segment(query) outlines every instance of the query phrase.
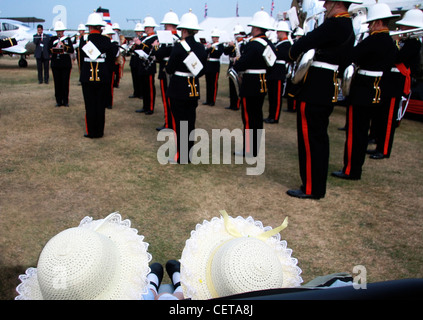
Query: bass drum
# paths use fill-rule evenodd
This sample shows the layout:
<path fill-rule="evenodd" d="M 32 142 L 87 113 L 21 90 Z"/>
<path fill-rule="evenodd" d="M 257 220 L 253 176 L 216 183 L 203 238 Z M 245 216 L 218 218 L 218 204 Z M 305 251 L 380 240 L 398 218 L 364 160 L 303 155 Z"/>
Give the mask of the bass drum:
<path fill-rule="evenodd" d="M 300 56 L 295 64 L 294 69 L 292 73 L 292 78 L 291 80 L 293 84 L 297 84 L 301 82 L 304 78 L 308 71 L 313 61 L 315 54 L 315 49 L 310 49 L 310 50 L 306 52 Z"/>

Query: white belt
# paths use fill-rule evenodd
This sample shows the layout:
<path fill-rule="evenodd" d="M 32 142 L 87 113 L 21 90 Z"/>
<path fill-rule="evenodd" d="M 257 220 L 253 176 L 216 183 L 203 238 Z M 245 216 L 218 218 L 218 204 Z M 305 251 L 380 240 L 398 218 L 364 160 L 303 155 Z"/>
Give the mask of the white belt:
<path fill-rule="evenodd" d="M 358 70 L 358 74 L 359 74 L 372 77 L 380 77 L 384 74 L 383 73 L 382 71 L 372 71 L 360 69 Z"/>
<path fill-rule="evenodd" d="M 311 66 L 319 68 L 328 69 L 328 70 L 337 71 L 339 67 L 338 65 L 335 65 L 324 62 L 317 61 L 313 61 L 315 62 L 312 62 Z"/>
<path fill-rule="evenodd" d="M 165 61 L 169 61 L 170 57 L 166 57 L 162 60 Z"/>
<path fill-rule="evenodd" d="M 174 74 L 174 75 L 184 77 L 194 77 L 194 75 L 193 74 L 188 72 L 184 72 L 176 71 Z"/>
<path fill-rule="evenodd" d="M 104 58 L 100 58 L 93 60 L 91 59 L 86 57 L 85 59 L 84 57 L 84 61 L 87 62 L 102 63 L 106 62 L 105 61 L 105 59 Z"/>
<path fill-rule="evenodd" d="M 266 70 L 264 69 L 248 69 L 243 73 L 248 74 L 266 74 Z"/>
<path fill-rule="evenodd" d="M 275 62 L 276 64 L 280 64 L 285 65 L 286 63 L 286 61 L 282 60 L 276 60 Z"/>
<path fill-rule="evenodd" d="M 395 72 L 400 73 L 400 70 L 398 68 L 394 67 L 391 69 L 391 72 Z"/>
<path fill-rule="evenodd" d="M 217 58 L 209 58 L 208 61 L 213 62 L 218 62 L 221 60 Z"/>

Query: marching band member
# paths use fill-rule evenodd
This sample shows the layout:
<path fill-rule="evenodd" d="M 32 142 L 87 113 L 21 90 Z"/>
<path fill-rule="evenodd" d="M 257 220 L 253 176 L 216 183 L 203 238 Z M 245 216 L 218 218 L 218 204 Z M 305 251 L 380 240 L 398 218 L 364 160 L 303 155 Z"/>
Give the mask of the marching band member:
<path fill-rule="evenodd" d="M 144 30 L 142 23 L 137 23 L 134 29 L 136 35 L 133 45 L 129 48 L 128 52 L 131 54 L 130 65 L 133 87 L 133 94 L 128 97 L 131 98 L 137 98 L 142 99 L 142 87 L 139 74 L 140 74 L 140 69 L 142 66 L 142 61 L 134 51 L 136 48 L 135 40 L 139 44 L 143 36 Z"/>
<path fill-rule="evenodd" d="M 166 94 L 168 86 L 168 76 L 165 69 L 167 63 L 174 45 L 180 38 L 177 32 L 177 27 L 179 24 L 179 19 L 176 13 L 175 14 L 172 10 L 166 13 L 161 23 L 165 28 L 165 30 L 171 31 L 173 36 L 173 44 L 162 44 L 156 52 L 155 54 L 159 67 L 158 78 L 160 81 L 161 94 L 163 103 L 164 111 L 164 115 L 165 121 L 163 127 L 157 128 L 157 131 L 167 128 L 168 129 L 172 129 L 172 117 L 171 113 L 170 102 Z M 158 43 L 155 44 L 157 47 Z"/>
<path fill-rule="evenodd" d="M 117 87 L 113 84 L 116 80 L 116 72 L 119 72 L 119 68 L 115 68 L 118 65 L 117 60 L 113 63 L 113 65 L 110 82 L 111 84 L 109 92 L 109 96 L 108 103 L 106 108 L 108 109 L 112 109 L 113 108 L 114 96 L 114 88 L 116 88 Z M 103 30 L 102 34 L 110 39 L 113 45 L 115 45 L 118 49 L 119 51 L 119 47 L 118 42 L 114 41 L 115 30 L 113 30 L 113 27 L 108 24 L 107 24 Z"/>
<path fill-rule="evenodd" d="M 157 40 L 157 36 L 155 32 L 155 27 L 159 26 L 155 23 L 155 19 L 149 16 L 144 19 L 143 25 L 146 35 L 141 41 L 136 39 L 136 44 L 139 45 L 140 49 L 143 53 L 142 62 L 143 64 L 140 69 L 141 83 L 143 99 L 143 108 L 135 111 L 138 113 L 145 113 L 146 115 L 150 115 L 154 113 L 155 100 L 156 94 L 155 83 L 156 65 L 153 60 L 155 48 L 154 49 L 153 43 Z"/>
<path fill-rule="evenodd" d="M 382 100 L 384 106 L 381 111 L 380 117 L 373 119 L 376 123 L 376 149 L 369 152 L 371 159 L 381 159 L 390 157 L 395 131 L 399 124 L 400 118 L 397 120 L 398 112 L 402 98 L 410 96 L 410 89 L 412 81 L 418 75 L 420 62 L 421 42 L 417 37 L 406 35 L 400 39 L 398 56 L 392 69 L 384 75 L 383 83 L 388 87 L 381 93 L 385 95 Z M 404 31 L 409 31 L 416 28 L 423 28 L 423 12 L 416 8 L 406 12 L 401 20 L 395 23 Z"/>
<path fill-rule="evenodd" d="M 291 46 L 290 57 L 294 62 L 302 54 L 311 49 L 316 50 L 313 62 L 301 86 L 299 93 L 296 97 L 298 106 L 297 111 L 298 156 L 299 156 L 300 175 L 302 182 L 300 189 L 292 189 L 287 191 L 288 195 L 303 199 L 319 199 L 325 197 L 328 170 L 329 152 L 329 137 L 327 132 L 330 115 L 338 98 L 338 87 L 337 76 L 347 64 L 347 55 L 353 48 L 355 37 L 352 22 L 347 10 L 351 3 L 361 3 L 361 1 L 349 0 L 324 1 L 326 12 L 325 21 L 319 26 L 299 39 Z"/>
<path fill-rule="evenodd" d="M 98 13 L 91 13 L 86 24 L 89 28 L 89 35 L 87 35 L 81 40 L 80 45 L 81 60 L 82 62 L 80 80 L 84 98 L 86 114 L 85 118 L 86 130 L 84 137 L 91 138 L 100 138 L 104 136 L 105 118 L 105 110 L 108 105 L 108 99 L 111 88 L 111 82 L 114 63 L 118 53 L 118 47 L 112 43 L 109 38 L 101 34 L 101 30 L 104 25 L 102 15 Z"/>
<path fill-rule="evenodd" d="M 205 76 L 206 76 L 206 101 L 202 104 L 205 105 L 214 106 L 216 101 L 218 88 L 218 83 L 220 71 L 220 58 L 223 54 L 224 48 L 223 44 L 219 43 L 220 35 L 220 31 L 216 28 L 212 30 L 211 35 L 212 43 L 207 44 L 207 48 L 206 50 L 208 57 Z"/>
<path fill-rule="evenodd" d="M 369 23 L 369 29 L 370 35 L 364 39 L 353 48 L 352 53 L 352 62 L 359 68 L 352 81 L 349 96 L 349 103 L 347 111 L 347 116 L 346 139 L 344 151 L 344 165 L 343 169 L 332 173 L 333 176 L 344 179 L 356 180 L 361 179 L 362 169 L 365 159 L 368 142 L 368 135 L 370 127 L 370 120 L 373 114 L 379 114 L 383 108 L 381 101 L 383 97 L 386 87 L 382 85 L 383 75 L 390 70 L 395 61 L 397 50 L 393 41 L 389 33 L 388 24 L 391 19 L 400 15 L 393 15 L 390 10 L 388 5 L 384 3 L 378 3 L 369 7 L 367 23 Z"/>
<path fill-rule="evenodd" d="M 71 39 L 63 34 L 67 27 L 65 27 L 62 21 L 56 21 L 54 29 L 58 35 L 50 38 L 49 49 L 52 55 L 51 60 L 51 67 L 53 75 L 55 87 L 56 107 L 64 106 L 69 108 L 69 86 L 72 63 L 70 54 L 74 53 L 74 48 Z"/>
<path fill-rule="evenodd" d="M 124 63 L 124 58 L 125 57 L 121 56 L 116 61 L 114 69 L 114 75 L 113 84 L 114 88 L 119 88 L 121 78 L 123 73 Z M 112 42 L 114 42 L 119 46 L 123 45 L 124 44 L 121 40 L 121 29 L 119 24 L 115 22 L 112 26 L 112 28 L 114 32 L 112 35 Z"/>
<path fill-rule="evenodd" d="M 287 21 L 280 21 L 276 28 L 278 40 L 277 44 L 275 46 L 277 59 L 274 67 L 270 71 L 270 73 L 267 78 L 269 101 L 269 114 L 268 118 L 264 119 L 264 122 L 269 124 L 278 123 L 282 106 L 284 91 L 284 84 L 286 79 L 287 67 L 287 62 L 289 59 L 289 50 L 291 46 L 291 42 L 288 37 L 291 31 Z"/>
<path fill-rule="evenodd" d="M 228 70 L 232 68 L 234 64 L 241 56 L 245 45 L 244 41 L 246 34 L 242 26 L 238 24 L 234 28 L 233 33 L 234 31 L 235 42 L 230 42 L 228 46 L 224 48 L 224 54 L 229 56 L 229 63 Z M 229 80 L 229 91 L 230 105 L 224 109 L 235 110 L 239 110 L 240 108 L 241 99 L 239 98 L 234 84 L 232 80 Z"/>
<path fill-rule="evenodd" d="M 244 126 L 244 148 L 241 154 L 235 153 L 236 155 L 257 157 L 259 149 L 259 142 L 261 138 L 258 134 L 258 130 L 263 128 L 263 105 L 265 97 L 267 93 L 267 83 L 266 76 L 268 65 L 263 55 L 264 51 L 268 48 L 275 52 L 274 44 L 266 37 L 265 33 L 273 28 L 270 21 L 270 16 L 262 10 L 254 14 L 253 19 L 249 25 L 252 27 L 251 33 L 252 37 L 246 45 L 244 51 L 239 60 L 235 63 L 233 68 L 238 74 L 243 73 L 242 83 L 240 89 L 240 96 L 242 100 L 242 118 Z"/>
<path fill-rule="evenodd" d="M 204 69 L 207 59 L 207 54 L 203 44 L 197 42 L 194 37 L 200 29 L 197 16 L 190 11 L 190 12 L 183 15 L 177 28 L 181 31 L 181 36 L 182 40 L 176 43 L 172 51 L 165 71 L 171 75 L 167 95 L 170 100 L 170 104 L 173 118 L 173 129 L 176 133 L 177 147 L 177 151 L 174 161 L 177 163 L 185 164 L 189 162 L 189 153 L 194 143 L 189 138 L 189 134 L 195 129 L 196 115 L 196 110 L 200 96 L 200 84 L 199 79 L 204 73 Z M 184 138 L 181 134 L 181 126 L 184 122 L 188 122 L 188 136 Z"/>
<path fill-rule="evenodd" d="M 78 66 L 78 70 L 80 74 L 81 65 L 79 48 L 81 38 L 84 37 L 86 30 L 86 28 L 84 24 L 79 24 L 78 27 L 78 35 L 75 39 L 74 46 L 74 52 L 75 50 Z"/>

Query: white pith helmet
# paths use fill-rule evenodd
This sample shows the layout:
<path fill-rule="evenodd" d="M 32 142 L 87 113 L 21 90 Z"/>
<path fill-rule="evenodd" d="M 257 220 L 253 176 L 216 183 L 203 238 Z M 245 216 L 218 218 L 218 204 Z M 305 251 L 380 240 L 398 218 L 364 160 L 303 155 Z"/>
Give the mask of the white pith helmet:
<path fill-rule="evenodd" d="M 85 31 L 86 29 L 85 25 L 83 24 L 79 24 L 78 29 L 78 31 Z"/>
<path fill-rule="evenodd" d="M 196 15 L 192 13 L 192 12 L 191 8 L 190 11 L 182 16 L 180 20 L 180 24 L 178 25 L 177 29 L 182 29 L 197 30 L 201 30 L 200 25 L 199 27 L 198 19 Z"/>
<path fill-rule="evenodd" d="M 55 31 L 65 31 L 66 29 L 66 28 L 63 22 L 62 21 L 58 21 L 55 23 L 54 30 Z"/>
<path fill-rule="evenodd" d="M 116 34 L 115 33 L 115 32 L 112 27 L 113 26 L 107 25 L 106 25 L 102 33 L 104 35 Z"/>
<path fill-rule="evenodd" d="M 167 13 L 166 13 L 161 24 L 166 25 L 164 24 L 177 25 L 175 26 L 179 25 L 180 22 L 177 14 L 171 10 Z"/>
<path fill-rule="evenodd" d="M 147 16 L 144 20 L 144 24 L 143 22 L 144 28 L 147 27 L 158 27 L 158 25 L 156 23 L 154 18 L 150 16 Z"/>
<path fill-rule="evenodd" d="M 86 25 L 89 26 L 105 26 L 105 22 L 104 22 L 101 14 L 94 12 L 89 15 L 88 18 Z"/>
<path fill-rule="evenodd" d="M 288 23 L 285 21 L 279 21 L 276 28 L 276 31 L 281 31 L 289 33 L 291 32 L 291 30 Z"/>
<path fill-rule="evenodd" d="M 211 37 L 218 37 L 218 39 L 221 35 L 220 31 L 218 30 L 220 29 L 214 28 L 211 32 Z"/>
<path fill-rule="evenodd" d="M 423 11 L 420 11 L 422 10 L 415 8 L 417 9 L 412 9 L 406 12 L 401 20 L 397 21 L 396 24 L 399 25 L 414 27 L 419 28 L 423 27 Z"/>
<path fill-rule="evenodd" d="M 234 27 L 233 32 L 235 35 L 243 33 L 245 33 L 245 31 L 243 27 L 239 24 L 238 24 Z"/>
<path fill-rule="evenodd" d="M 137 23 L 134 29 L 135 32 L 142 32 L 146 31 L 144 29 L 144 27 L 142 23 Z"/>
<path fill-rule="evenodd" d="M 305 34 L 303 29 L 299 27 L 298 27 L 295 32 L 294 35 L 295 36 L 303 36 Z"/>
<path fill-rule="evenodd" d="M 364 23 L 368 23 L 377 20 L 381 20 L 395 18 L 401 16 L 398 14 L 392 14 L 392 13 L 389 7 L 386 3 L 377 3 L 373 5 L 368 7 L 368 10 L 367 19 Z"/>
<path fill-rule="evenodd" d="M 112 29 L 115 30 L 121 30 L 120 25 L 118 23 L 114 23 L 112 26 Z"/>
<path fill-rule="evenodd" d="M 249 26 L 254 27 L 256 27 L 267 30 L 274 30 L 273 26 L 271 24 L 271 20 L 269 14 L 262 9 L 262 10 L 255 13 L 253 17 L 253 19 L 250 23 Z"/>

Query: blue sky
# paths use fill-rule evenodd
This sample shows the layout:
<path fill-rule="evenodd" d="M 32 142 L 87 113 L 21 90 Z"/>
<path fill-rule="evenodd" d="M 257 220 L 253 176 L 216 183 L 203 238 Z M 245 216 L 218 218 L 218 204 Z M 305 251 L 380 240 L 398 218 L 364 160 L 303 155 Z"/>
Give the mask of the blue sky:
<path fill-rule="evenodd" d="M 235 16 L 237 4 L 238 2 L 239 14 L 242 17 L 249 17 L 262 8 L 270 14 L 272 2 L 272 0 L 185 0 L 181 1 L 173 0 L 151 0 L 147 1 L 137 0 L 103 0 L 101 1 L 83 0 L 0 0 L 0 17 L 35 17 L 45 19 L 44 28 L 49 29 L 53 24 L 53 20 L 64 12 L 52 12 L 56 6 L 60 5 L 66 8 L 67 27 L 70 29 L 76 29 L 79 23 L 85 23 L 88 15 L 100 6 L 110 10 L 112 22 L 118 22 L 122 29 L 133 29 L 135 23 L 126 19 L 142 19 L 149 15 L 155 18 L 156 22 L 159 24 L 165 13 L 171 9 L 178 14 L 179 17 L 191 8 L 198 18 L 200 22 L 204 19 L 205 5 L 207 2 L 208 14 L 209 17 L 228 17 Z M 273 15 L 288 10 L 291 6 L 291 0 L 274 0 L 274 8 Z"/>

